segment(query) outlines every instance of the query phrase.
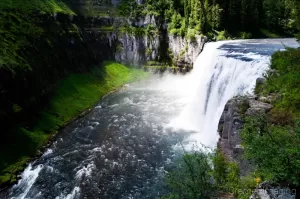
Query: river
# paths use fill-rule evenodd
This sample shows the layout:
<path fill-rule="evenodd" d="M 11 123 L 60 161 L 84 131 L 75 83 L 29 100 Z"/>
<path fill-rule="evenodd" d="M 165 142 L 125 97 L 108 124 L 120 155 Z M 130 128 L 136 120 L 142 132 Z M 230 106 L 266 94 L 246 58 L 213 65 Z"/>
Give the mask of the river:
<path fill-rule="evenodd" d="M 187 75 L 175 74 L 154 75 L 149 79 L 127 85 L 120 90 L 105 97 L 88 114 L 65 127 L 58 135 L 56 140 L 45 152 L 40 158 L 30 164 L 22 174 L 20 181 L 9 190 L 0 194 L 1 198 L 12 198 L 17 199 L 32 198 L 41 199 L 86 198 L 135 199 L 158 198 L 168 191 L 164 185 L 164 178 L 165 170 L 173 164 L 174 160 L 182 155 L 183 149 L 187 151 L 192 150 L 194 146 L 203 144 L 214 148 L 218 140 L 217 126 L 224 107 L 227 101 L 235 95 L 244 95 L 252 92 L 257 78 L 263 76 L 269 66 L 271 56 L 275 51 L 284 50 L 285 46 L 298 47 L 298 43 L 293 39 L 266 39 L 264 40 L 245 40 L 207 43 L 203 51 L 195 62 L 193 71 Z"/>

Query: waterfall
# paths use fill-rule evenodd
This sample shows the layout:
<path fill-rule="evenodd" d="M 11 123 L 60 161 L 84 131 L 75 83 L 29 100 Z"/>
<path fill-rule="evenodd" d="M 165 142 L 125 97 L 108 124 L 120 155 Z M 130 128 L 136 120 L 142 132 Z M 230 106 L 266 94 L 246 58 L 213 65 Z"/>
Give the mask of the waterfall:
<path fill-rule="evenodd" d="M 199 56 L 194 64 L 194 68 L 183 84 L 189 94 L 189 102 L 180 115 L 172 124 L 175 128 L 197 131 L 188 139 L 212 147 L 216 146 L 219 136 L 217 132 L 218 123 L 223 111 L 225 105 L 228 100 L 234 96 L 240 95 L 253 94 L 257 77 L 262 77 L 270 65 L 270 58 L 273 53 L 278 50 L 284 50 L 285 45 L 295 47 L 297 44 L 293 42 L 290 44 L 288 40 L 242 40 L 238 41 L 226 41 L 210 43 L 206 44 L 204 50 Z"/>

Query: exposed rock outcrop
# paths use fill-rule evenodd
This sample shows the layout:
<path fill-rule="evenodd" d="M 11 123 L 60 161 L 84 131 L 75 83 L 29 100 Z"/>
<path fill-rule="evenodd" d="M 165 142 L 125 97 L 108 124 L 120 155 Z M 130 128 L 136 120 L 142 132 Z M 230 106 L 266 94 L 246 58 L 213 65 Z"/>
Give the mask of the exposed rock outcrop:
<path fill-rule="evenodd" d="M 205 43 L 208 39 L 204 36 L 196 36 L 196 39 L 191 41 L 185 38 L 171 35 L 168 35 L 169 41 L 169 47 L 174 57 L 174 61 L 176 65 L 186 64 L 190 64 L 191 65 L 202 51 Z"/>
<path fill-rule="evenodd" d="M 106 16 L 84 17 L 79 18 L 80 23 L 86 33 L 91 45 L 95 47 L 95 52 L 97 57 L 102 57 L 105 59 L 113 59 L 125 64 L 140 66 L 144 65 L 149 61 L 167 62 L 170 63 L 172 59 L 174 65 L 183 68 L 191 67 L 202 50 L 207 38 L 199 35 L 192 41 L 180 36 L 175 36 L 168 33 L 168 25 L 163 18 L 152 15 L 141 16 L 137 18 L 133 19 L 129 17 L 121 17 L 113 13 L 120 0 L 103 1 L 101 5 L 99 5 L 99 1 L 93 0 L 88 3 L 82 0 L 76 0 L 72 3 L 75 7 L 88 8 L 92 10 L 104 12 Z M 139 4 L 144 4 L 146 0 L 135 0 Z M 134 31 L 128 30 L 124 27 L 136 29 Z M 150 31 L 146 29 L 151 26 Z M 83 15 L 87 14 L 80 11 Z M 78 20 L 77 16 L 74 21 Z"/>
<path fill-rule="evenodd" d="M 253 170 L 253 165 L 242 157 L 244 150 L 243 146 L 241 144 L 241 139 L 240 134 L 243 127 L 243 121 L 242 116 L 245 115 L 252 116 L 261 113 L 265 113 L 271 110 L 272 106 L 271 105 L 257 100 L 255 96 L 246 96 L 244 97 L 235 97 L 228 101 L 225 106 L 224 111 L 221 117 L 219 124 L 220 139 L 218 145 L 229 160 L 236 161 L 239 165 L 241 169 L 241 174 L 246 175 Z"/>
<path fill-rule="evenodd" d="M 106 59 L 113 59 L 125 64 L 140 66 L 145 64 L 150 61 L 155 61 L 164 62 L 173 60 L 174 65 L 183 68 L 188 66 L 192 66 L 197 57 L 201 52 L 206 41 L 207 40 L 205 36 L 196 36 L 195 40 L 191 41 L 183 37 L 170 35 L 167 30 L 167 25 L 162 18 L 146 15 L 135 20 L 131 20 L 119 17 L 110 16 L 82 18 L 78 19 L 76 16 L 74 20 L 79 22 L 84 29 L 90 44 L 94 47 L 96 56 Z M 124 28 L 132 27 L 132 30 Z M 150 31 L 148 27 L 152 27 Z"/>
<path fill-rule="evenodd" d="M 249 108 L 247 110 L 245 114 L 249 116 L 252 116 L 259 113 L 265 113 L 271 110 L 272 106 L 273 105 L 256 100 L 250 99 L 249 101 L 248 99 Z"/>
<path fill-rule="evenodd" d="M 273 96 L 261 97 L 257 98 L 256 96 L 246 96 L 242 97 L 235 97 L 228 101 L 225 107 L 222 115 L 219 122 L 219 126 L 220 138 L 218 144 L 218 146 L 229 160 L 238 163 L 242 177 L 247 175 L 254 170 L 255 166 L 254 164 L 244 158 L 243 159 L 244 149 L 241 143 L 241 139 L 240 134 L 242 130 L 243 126 L 243 116 L 254 116 L 258 114 L 265 113 L 269 112 L 272 108 L 270 102 L 279 97 L 277 96 Z M 297 190 L 292 190 L 289 188 L 267 182 L 263 182 L 254 190 L 252 195 L 251 195 L 250 199 L 295 199 Z"/>

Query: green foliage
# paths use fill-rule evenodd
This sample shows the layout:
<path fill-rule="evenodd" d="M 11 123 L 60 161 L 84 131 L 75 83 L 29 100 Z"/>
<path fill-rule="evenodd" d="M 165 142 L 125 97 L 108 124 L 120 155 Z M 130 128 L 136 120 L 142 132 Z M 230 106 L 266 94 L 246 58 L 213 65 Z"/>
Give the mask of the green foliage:
<path fill-rule="evenodd" d="M 186 37 L 191 40 L 192 40 L 192 41 L 196 39 L 196 35 L 197 35 L 200 33 L 195 29 L 188 28 Z"/>
<path fill-rule="evenodd" d="M 13 104 L 13 107 L 12 108 L 15 113 L 17 113 L 23 110 L 22 109 L 18 104 Z"/>
<path fill-rule="evenodd" d="M 240 102 L 238 104 L 239 113 L 244 114 L 247 110 L 249 107 L 249 103 L 246 97 L 241 96 L 240 98 L 239 96 Z"/>
<path fill-rule="evenodd" d="M 300 166 L 299 162 L 300 156 L 300 124 L 299 120 L 300 96 L 299 84 L 300 72 L 300 49 L 288 49 L 285 51 L 276 53 L 272 56 L 271 65 L 272 72 L 269 72 L 264 83 L 256 88 L 256 94 L 267 96 L 269 95 L 274 97 L 272 103 L 274 107 L 269 114 L 246 118 L 243 130 L 242 137 L 243 143 L 247 157 L 256 163 L 258 172 L 266 179 L 298 186 L 300 185 Z"/>
<path fill-rule="evenodd" d="M 255 177 L 252 173 L 248 176 L 240 176 L 240 169 L 237 163 L 228 161 L 219 149 L 217 149 L 214 154 L 211 155 L 211 159 L 213 164 L 213 169 L 211 173 L 214 180 L 214 185 L 215 189 L 222 193 L 229 193 L 233 194 L 236 198 L 240 199 L 244 199 L 249 198 L 252 193 L 252 191 L 256 186 L 257 185 Z"/>
<path fill-rule="evenodd" d="M 145 32 L 146 35 L 150 37 L 152 37 L 159 36 L 159 32 L 158 28 L 157 28 L 153 26 L 155 25 L 151 24 L 147 26 Z"/>
<path fill-rule="evenodd" d="M 275 104 L 274 105 L 279 108 L 283 108 L 287 110 L 291 110 L 293 112 L 297 112 L 300 108 L 300 89 L 298 85 L 300 84 L 300 49 L 288 49 L 283 52 L 279 52 L 275 53 L 272 57 L 271 68 L 277 71 L 276 72 L 272 72 L 267 76 L 267 80 L 262 89 L 261 94 L 267 95 L 276 93 L 282 96 L 282 99 Z"/>
<path fill-rule="evenodd" d="M 146 51 L 146 55 L 149 56 L 151 55 L 152 51 L 150 48 L 147 48 Z"/>
<path fill-rule="evenodd" d="M 294 185 L 300 185 L 300 166 L 299 162 L 300 156 L 300 130 L 299 121 L 297 121 L 292 125 L 284 125 L 282 126 L 273 124 L 268 122 L 268 118 L 265 114 L 260 116 L 250 117 L 246 118 L 242 134 L 243 145 L 245 148 L 246 157 L 254 161 L 257 166 L 258 171 L 257 172 L 267 180 L 272 180 L 277 182 L 286 183 Z"/>
<path fill-rule="evenodd" d="M 129 35 L 141 36 L 145 36 L 146 34 L 150 34 L 150 32 L 148 33 L 146 28 L 142 27 L 138 27 L 127 25 L 119 29 L 121 32 L 131 34 Z"/>
<path fill-rule="evenodd" d="M 248 32 L 241 32 L 240 38 L 243 39 L 248 39 L 252 38 L 252 34 Z"/>
<path fill-rule="evenodd" d="M 118 6 L 118 11 L 121 16 L 125 16 L 129 18 L 134 19 L 138 17 L 141 17 L 145 15 L 143 12 L 143 7 L 142 5 L 138 5 L 136 1 L 134 0 L 122 0 Z"/>
<path fill-rule="evenodd" d="M 270 38 L 280 38 L 281 36 L 279 34 L 272 32 L 271 31 L 267 29 L 261 28 L 260 31 L 263 37 Z"/>
<path fill-rule="evenodd" d="M 172 192 L 167 196 L 163 197 L 163 199 L 172 199 L 193 198 L 198 199 L 215 197 L 224 194 L 222 193 L 232 194 L 239 199 L 244 199 L 249 198 L 252 192 L 251 192 L 257 185 L 255 177 L 252 175 L 240 177 L 240 172 L 239 167 L 236 163 L 228 161 L 221 151 L 218 148 L 214 153 L 204 152 L 202 150 L 189 154 L 185 154 L 178 164 L 178 166 L 170 172 L 167 175 L 168 184 Z"/>
<path fill-rule="evenodd" d="M 218 28 L 220 25 L 220 12 L 219 5 L 214 1 L 205 1 L 205 2 L 197 0 L 183 0 L 185 1 L 175 2 L 171 1 L 169 10 L 167 10 L 167 17 L 169 20 L 169 25 L 168 29 L 170 33 L 175 35 L 182 36 L 187 36 L 187 38 L 192 40 L 196 38 L 194 36 L 209 32 L 213 28 Z"/>
<path fill-rule="evenodd" d="M 225 188 L 224 187 L 226 183 L 227 177 L 227 172 L 228 162 L 225 158 L 225 157 L 220 149 L 217 149 L 214 155 L 211 156 L 212 161 L 214 168 L 213 166 L 212 175 L 216 185 L 217 185 L 221 190 Z"/>
<path fill-rule="evenodd" d="M 145 77 L 149 74 L 137 69 L 129 68 L 123 65 L 113 62 L 105 62 L 103 67 L 96 67 L 90 72 L 78 74 L 72 74 L 59 82 L 55 94 L 50 101 L 49 107 L 38 113 L 34 125 L 31 127 L 19 125 L 14 131 L 10 132 L 10 139 L 8 144 L 0 147 L 0 184 L 12 181 L 16 178 L 15 173 L 23 169 L 24 163 L 28 160 L 30 156 L 34 155 L 38 149 L 44 145 L 59 128 L 63 126 L 72 119 L 95 104 L 102 97 L 110 92 L 126 83 L 131 82 L 143 77 Z"/>
<path fill-rule="evenodd" d="M 14 72 L 17 67 L 21 68 L 24 70 L 30 70 L 32 69 L 29 64 L 24 55 L 25 47 L 32 45 L 30 41 L 26 38 L 33 36 L 37 39 L 40 37 L 43 32 L 43 29 L 37 25 L 29 15 L 21 13 L 4 12 L 0 12 L 0 21 L 1 19 L 0 28 L 0 43 L 1 47 L 0 52 L 0 69 L 4 68 L 13 72 Z"/>
<path fill-rule="evenodd" d="M 216 38 L 217 41 L 226 40 L 230 40 L 231 39 L 228 34 L 227 31 L 223 30 L 223 31 L 218 32 L 218 34 Z"/>
<path fill-rule="evenodd" d="M 7 9 L 13 10 L 17 10 L 21 12 L 28 13 L 30 13 L 34 11 L 40 12 L 41 14 L 48 13 L 54 14 L 55 13 L 63 13 L 67 14 L 76 15 L 75 14 L 65 2 L 61 0 L 1 0 L 0 5 L 0 10 L 9 10 Z"/>
<path fill-rule="evenodd" d="M 210 177 L 209 173 L 211 172 L 211 168 L 208 160 L 208 156 L 202 152 L 196 152 L 192 154 L 187 154 L 183 156 L 182 160 L 178 164 L 178 166 L 173 172 L 169 173 L 167 177 L 169 186 L 172 191 L 172 194 L 164 198 L 168 198 L 195 199 L 201 198 L 202 199 L 209 199 L 213 195 L 214 191 L 212 184 L 210 181 Z"/>

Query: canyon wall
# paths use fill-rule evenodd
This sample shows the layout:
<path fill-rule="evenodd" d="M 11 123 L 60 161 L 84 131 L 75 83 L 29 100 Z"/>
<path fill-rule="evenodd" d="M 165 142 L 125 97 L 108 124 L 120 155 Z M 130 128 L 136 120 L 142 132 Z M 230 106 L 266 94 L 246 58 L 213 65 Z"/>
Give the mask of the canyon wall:
<path fill-rule="evenodd" d="M 135 66 L 140 66 L 147 65 L 147 62 L 152 61 L 168 63 L 172 62 L 175 66 L 184 67 L 188 65 L 191 66 L 201 52 L 206 41 L 206 37 L 202 36 L 197 36 L 195 40 L 191 41 L 183 37 L 175 36 L 172 35 L 167 32 L 167 25 L 160 19 L 148 15 L 144 18 L 140 18 L 136 21 L 130 21 L 123 18 L 104 17 L 94 18 L 89 18 L 85 19 L 85 24 L 83 24 L 85 33 L 86 31 L 88 43 L 90 43 L 96 53 L 96 56 L 101 56 L 105 59 L 113 59 L 122 63 Z M 131 31 L 124 28 L 130 24 L 134 26 L 136 32 Z M 149 31 L 149 26 L 153 29 Z"/>

